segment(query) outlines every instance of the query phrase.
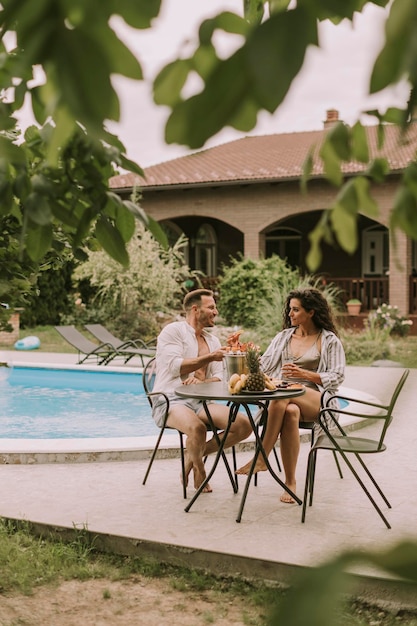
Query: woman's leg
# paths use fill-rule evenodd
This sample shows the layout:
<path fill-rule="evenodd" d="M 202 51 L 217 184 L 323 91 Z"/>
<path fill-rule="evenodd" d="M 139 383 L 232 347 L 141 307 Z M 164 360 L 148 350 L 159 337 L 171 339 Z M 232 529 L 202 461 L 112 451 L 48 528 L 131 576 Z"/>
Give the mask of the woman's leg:
<path fill-rule="evenodd" d="M 296 468 L 299 455 L 300 445 L 299 428 L 300 414 L 300 409 L 296 404 L 290 403 L 287 407 L 280 434 L 280 450 L 285 476 L 285 484 L 296 494 Z M 283 503 L 295 503 L 295 500 L 285 490 L 280 498 Z"/>
<path fill-rule="evenodd" d="M 305 394 L 296 398 L 291 399 L 273 400 L 269 405 L 267 426 L 263 440 L 263 444 L 267 457 L 274 447 L 283 427 L 285 415 L 289 404 L 294 405 L 298 408 L 298 418 L 307 421 L 312 421 L 316 419 L 320 408 L 320 392 L 311 388 L 306 388 Z M 264 459 L 260 456 L 257 461 L 253 472 L 264 471 L 267 469 Z M 252 464 L 252 460 L 237 470 L 236 474 L 248 474 Z M 298 436 L 298 426 L 297 428 L 297 438 Z"/>
<path fill-rule="evenodd" d="M 320 408 L 320 392 L 312 389 L 307 389 L 303 399 L 307 401 L 298 404 L 296 398 L 287 407 L 280 434 L 280 450 L 285 476 L 285 484 L 296 494 L 296 469 L 300 448 L 299 425 L 300 420 L 309 421 L 316 421 Z M 280 498 L 283 503 L 294 503 L 294 500 L 285 490 Z"/>
<path fill-rule="evenodd" d="M 267 427 L 263 437 L 263 446 L 266 454 L 268 457 L 277 440 L 280 433 L 286 409 L 287 406 L 290 400 L 275 400 L 270 403 L 268 411 Z M 254 473 L 267 470 L 264 458 L 259 454 L 254 470 Z M 253 461 L 253 459 L 247 463 L 236 471 L 237 474 L 248 474 Z"/>

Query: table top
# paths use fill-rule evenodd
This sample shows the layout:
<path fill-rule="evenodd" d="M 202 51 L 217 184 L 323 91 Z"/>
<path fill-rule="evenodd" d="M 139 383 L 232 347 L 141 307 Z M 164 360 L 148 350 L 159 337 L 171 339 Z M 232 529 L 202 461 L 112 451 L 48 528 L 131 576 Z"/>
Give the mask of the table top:
<path fill-rule="evenodd" d="M 175 393 L 180 397 L 204 400 L 221 400 L 244 404 L 269 400 L 298 397 L 305 393 L 305 387 L 295 388 L 279 389 L 275 391 L 254 392 L 249 392 L 243 391 L 238 394 L 231 394 L 228 390 L 227 382 L 222 381 L 211 382 L 198 384 L 182 385 L 175 389 Z"/>

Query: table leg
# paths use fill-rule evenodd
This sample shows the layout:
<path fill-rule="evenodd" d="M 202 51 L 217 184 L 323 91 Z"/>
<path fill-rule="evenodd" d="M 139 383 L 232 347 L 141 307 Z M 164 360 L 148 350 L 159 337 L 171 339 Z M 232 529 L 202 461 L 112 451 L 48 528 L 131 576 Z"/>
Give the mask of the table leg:
<path fill-rule="evenodd" d="M 259 454 L 261 453 L 269 472 L 272 476 L 295 501 L 301 506 L 302 501 L 284 483 L 275 472 L 270 464 L 262 443 L 262 436 L 259 436 L 258 430 L 254 422 L 253 417 L 248 405 L 243 405 L 245 409 L 256 439 L 256 445 L 254 458 L 249 471 L 243 492 L 236 522 L 240 523 L 250 483 Z M 267 424 L 268 402 L 259 404 L 263 411 L 263 418 L 264 424 L 263 429 L 265 429 Z"/>
<path fill-rule="evenodd" d="M 223 458 L 228 469 L 229 475 L 231 479 L 234 493 L 237 493 L 238 487 L 237 480 L 235 481 L 226 458 L 225 459 L 224 447 L 225 441 L 230 430 L 232 424 L 237 414 L 239 407 L 239 405 L 232 404 L 229 409 L 229 421 L 221 439 L 217 436 L 219 443 L 219 447 L 212 466 L 206 477 L 188 504 L 185 508 L 185 512 L 189 512 L 192 506 L 204 489 L 213 475 L 217 467 L 220 458 Z M 205 401 L 203 403 L 206 414 L 216 436 L 216 429 L 214 425 L 209 411 Z"/>

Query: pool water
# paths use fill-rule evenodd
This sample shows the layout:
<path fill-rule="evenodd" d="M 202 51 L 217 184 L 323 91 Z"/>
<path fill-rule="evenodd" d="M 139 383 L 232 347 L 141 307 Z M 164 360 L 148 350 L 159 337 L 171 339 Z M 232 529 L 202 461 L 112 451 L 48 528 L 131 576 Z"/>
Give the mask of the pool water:
<path fill-rule="evenodd" d="M 0 438 L 48 439 L 77 438 L 97 438 L 140 437 L 154 435 L 159 432 L 152 418 L 149 403 L 143 391 L 141 373 L 135 372 L 93 371 L 83 369 L 52 369 L 32 367 L 15 367 L 11 368 L 0 368 Z"/>
<path fill-rule="evenodd" d="M 0 367 L 0 438 L 11 439 L 72 439 L 95 438 L 124 438 L 154 436 L 160 432 L 152 419 L 150 407 L 142 386 L 142 374 L 137 371 L 115 371 L 108 368 L 98 368 L 91 370 L 81 367 L 75 369 L 20 366 L 15 366 L 10 368 Z M 348 403 L 342 402 L 342 408 Z"/>

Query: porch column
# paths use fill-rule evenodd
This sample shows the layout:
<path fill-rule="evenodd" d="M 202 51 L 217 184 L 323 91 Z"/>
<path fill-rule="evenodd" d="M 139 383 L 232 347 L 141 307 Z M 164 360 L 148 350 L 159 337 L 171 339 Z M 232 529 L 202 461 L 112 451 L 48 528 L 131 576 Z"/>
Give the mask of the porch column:
<path fill-rule="evenodd" d="M 390 243 L 389 274 L 389 304 L 398 306 L 400 313 L 404 315 L 409 315 L 409 278 L 411 274 L 412 264 L 412 244 L 410 239 L 401 231 L 397 230 L 395 236 L 396 245 L 395 248 L 391 237 Z"/>
<path fill-rule="evenodd" d="M 256 259 L 260 258 L 260 256 L 264 257 L 265 253 L 265 236 L 256 230 L 244 233 L 244 257 L 249 258 Z"/>

